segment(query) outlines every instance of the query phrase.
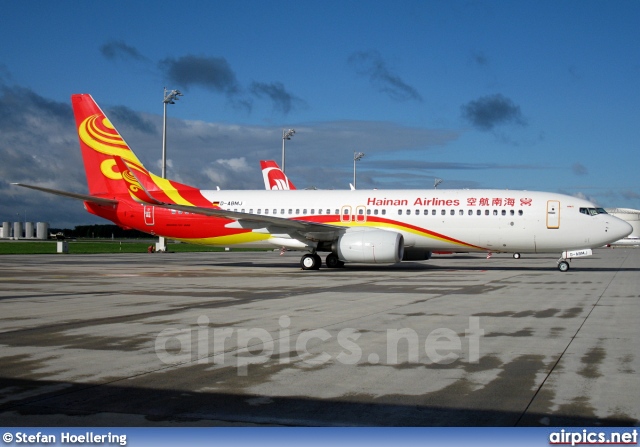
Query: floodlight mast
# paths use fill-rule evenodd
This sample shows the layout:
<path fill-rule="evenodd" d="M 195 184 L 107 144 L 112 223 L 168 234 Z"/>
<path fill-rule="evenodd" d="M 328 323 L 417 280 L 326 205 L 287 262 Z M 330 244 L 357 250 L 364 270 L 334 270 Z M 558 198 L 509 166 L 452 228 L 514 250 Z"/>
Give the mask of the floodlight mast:
<path fill-rule="evenodd" d="M 285 142 L 286 140 L 290 140 L 291 138 L 295 133 L 295 129 L 289 129 L 287 130 L 283 129 L 282 142 L 282 170 L 284 174 L 285 172 Z"/>
<path fill-rule="evenodd" d="M 162 155 L 162 179 L 166 178 L 166 133 L 167 125 L 166 127 L 167 113 L 167 104 L 175 104 L 179 97 L 184 95 L 178 90 L 172 90 L 168 92 L 167 88 L 165 86 L 164 90 L 163 111 L 163 132 Z"/>
<path fill-rule="evenodd" d="M 355 190 L 356 188 L 356 162 L 363 158 L 366 154 L 362 152 L 355 152 L 354 150 L 353 167 L 353 186 Z"/>
<path fill-rule="evenodd" d="M 174 104 L 183 94 L 178 90 L 172 90 L 168 91 L 166 87 L 164 87 L 163 112 L 163 129 L 162 152 L 162 170 L 161 177 L 166 180 L 166 151 L 167 129 L 167 104 Z M 166 251 L 166 242 L 164 237 L 159 237 L 159 240 L 156 244 L 156 251 Z"/>

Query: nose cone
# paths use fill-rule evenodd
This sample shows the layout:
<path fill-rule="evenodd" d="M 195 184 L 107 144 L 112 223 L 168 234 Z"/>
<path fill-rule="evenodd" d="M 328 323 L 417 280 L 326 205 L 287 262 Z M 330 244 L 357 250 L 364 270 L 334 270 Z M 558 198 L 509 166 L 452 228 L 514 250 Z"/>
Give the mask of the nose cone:
<path fill-rule="evenodd" d="M 613 242 L 624 238 L 633 232 L 633 227 L 627 222 L 621 219 L 617 218 L 613 216 L 609 216 L 609 228 L 608 232 L 610 235 Z"/>

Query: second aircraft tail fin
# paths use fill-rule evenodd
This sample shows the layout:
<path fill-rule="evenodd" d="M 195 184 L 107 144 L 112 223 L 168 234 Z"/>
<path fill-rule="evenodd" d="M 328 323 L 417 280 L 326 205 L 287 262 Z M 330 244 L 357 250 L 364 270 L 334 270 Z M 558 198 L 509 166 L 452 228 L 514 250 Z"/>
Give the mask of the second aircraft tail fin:
<path fill-rule="evenodd" d="M 288 178 L 275 161 L 271 160 L 261 160 L 260 163 L 264 179 L 265 189 L 270 190 L 295 190 L 296 188 L 292 182 Z"/>

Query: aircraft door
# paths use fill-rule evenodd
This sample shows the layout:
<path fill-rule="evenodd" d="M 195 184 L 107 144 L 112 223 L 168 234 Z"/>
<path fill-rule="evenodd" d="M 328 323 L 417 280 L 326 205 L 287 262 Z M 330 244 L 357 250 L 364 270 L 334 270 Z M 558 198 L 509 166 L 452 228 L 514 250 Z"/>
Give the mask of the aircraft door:
<path fill-rule="evenodd" d="M 351 222 L 352 220 L 352 215 L 351 210 L 352 210 L 351 206 L 342 206 L 340 216 L 340 221 L 343 222 Z"/>
<path fill-rule="evenodd" d="M 366 222 L 367 218 L 366 211 L 366 207 L 362 205 L 356 207 L 355 215 L 354 217 L 356 222 Z"/>
<path fill-rule="evenodd" d="M 151 226 L 155 224 L 154 219 L 154 211 L 155 207 L 153 206 L 145 205 L 144 208 L 144 218 L 145 224 Z"/>
<path fill-rule="evenodd" d="M 560 202 L 555 200 L 549 200 L 547 203 L 547 229 L 558 229 L 560 225 Z"/>

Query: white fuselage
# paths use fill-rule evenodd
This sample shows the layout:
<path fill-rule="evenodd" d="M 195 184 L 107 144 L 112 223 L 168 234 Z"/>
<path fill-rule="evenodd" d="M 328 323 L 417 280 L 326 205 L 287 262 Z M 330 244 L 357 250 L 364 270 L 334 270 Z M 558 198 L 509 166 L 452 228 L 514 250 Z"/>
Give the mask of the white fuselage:
<path fill-rule="evenodd" d="M 246 213 L 353 227 L 364 227 L 401 232 L 405 246 L 433 250 L 515 252 L 548 252 L 599 247 L 628 235 L 632 229 L 629 224 L 611 215 L 596 210 L 602 210 L 586 200 L 560 194 L 541 192 L 506 190 L 314 190 L 279 191 L 201 191 L 204 196 L 222 209 Z M 280 238 L 272 245 L 282 245 Z"/>

